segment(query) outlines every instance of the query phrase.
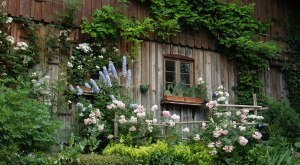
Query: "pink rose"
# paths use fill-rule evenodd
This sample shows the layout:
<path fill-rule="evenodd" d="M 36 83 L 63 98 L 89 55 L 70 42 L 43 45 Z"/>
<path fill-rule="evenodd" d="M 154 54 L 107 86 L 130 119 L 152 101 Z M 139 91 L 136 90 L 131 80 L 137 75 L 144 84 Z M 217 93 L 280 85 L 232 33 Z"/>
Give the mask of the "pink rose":
<path fill-rule="evenodd" d="M 223 135 L 227 135 L 228 134 L 228 130 L 223 130 L 222 133 Z"/>
<path fill-rule="evenodd" d="M 219 141 L 215 143 L 215 146 L 219 148 L 222 146 L 222 142 L 220 141 Z"/>
<path fill-rule="evenodd" d="M 100 116 L 100 110 L 98 109 L 96 109 L 95 116 L 99 118 Z"/>
<path fill-rule="evenodd" d="M 170 112 L 168 111 L 164 111 L 162 112 L 163 116 L 163 117 L 167 118 L 170 117 Z"/>
<path fill-rule="evenodd" d="M 252 137 L 257 140 L 260 140 L 262 138 L 262 134 L 260 132 L 256 131 L 255 131 L 253 135 L 252 133 Z"/>
<path fill-rule="evenodd" d="M 217 107 L 218 105 L 216 100 L 212 101 L 211 101 L 206 104 L 206 107 L 210 108 L 208 109 L 213 109 Z"/>
<path fill-rule="evenodd" d="M 175 122 L 179 122 L 180 118 L 180 116 L 175 114 L 174 113 L 171 117 Z"/>
<path fill-rule="evenodd" d="M 111 105 L 107 105 L 107 109 L 111 110 L 112 108 L 112 106 Z"/>
<path fill-rule="evenodd" d="M 248 142 L 248 141 L 244 136 L 240 136 L 239 139 L 239 144 L 242 146 L 246 146 Z"/>

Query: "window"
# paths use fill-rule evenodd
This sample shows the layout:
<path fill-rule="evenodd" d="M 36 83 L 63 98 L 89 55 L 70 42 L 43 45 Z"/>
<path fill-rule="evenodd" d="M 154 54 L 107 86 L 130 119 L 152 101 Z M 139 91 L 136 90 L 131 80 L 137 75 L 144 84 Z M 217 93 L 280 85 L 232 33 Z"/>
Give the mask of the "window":
<path fill-rule="evenodd" d="M 171 93 L 173 89 L 176 85 L 177 86 L 181 88 L 188 88 L 192 86 L 193 84 L 193 59 L 192 59 L 188 57 L 176 55 L 163 55 L 165 56 L 164 61 L 164 82 L 165 90 L 170 90 Z"/>

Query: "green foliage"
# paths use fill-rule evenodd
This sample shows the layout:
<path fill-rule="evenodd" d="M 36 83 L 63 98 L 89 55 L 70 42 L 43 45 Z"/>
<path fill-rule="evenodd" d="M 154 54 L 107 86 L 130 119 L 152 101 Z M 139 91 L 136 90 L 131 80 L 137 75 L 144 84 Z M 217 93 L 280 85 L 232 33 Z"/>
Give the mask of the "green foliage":
<path fill-rule="evenodd" d="M 95 40 L 103 42 L 103 41 L 116 43 L 120 38 L 128 42 L 133 42 L 134 44 L 131 51 L 136 55 L 138 46 L 141 41 L 143 41 L 139 38 L 143 36 L 147 37 L 149 31 L 153 31 L 153 20 L 149 18 L 145 18 L 142 22 L 134 18 L 130 19 L 125 15 L 120 12 L 119 8 L 115 9 L 114 7 L 110 6 L 105 6 L 100 10 L 96 10 L 93 14 L 93 21 L 84 20 L 82 27 L 82 32 L 91 35 Z"/>
<path fill-rule="evenodd" d="M 64 3 L 64 10 L 60 12 L 55 16 L 53 20 L 55 20 L 57 22 L 56 25 L 62 27 L 66 28 L 70 28 L 74 26 L 74 22 L 76 18 L 75 13 L 80 7 L 82 5 L 83 1 L 81 0 L 65 0 Z"/>
<path fill-rule="evenodd" d="M 146 1 L 150 6 L 150 12 L 156 25 L 155 30 L 160 38 L 167 39 L 169 35 L 173 35 L 187 28 L 192 28 L 197 31 L 203 26 L 209 29 L 210 33 L 214 35 L 218 40 L 219 47 L 225 53 L 237 61 L 238 77 L 238 83 L 237 94 L 238 102 L 242 104 L 247 104 L 251 103 L 252 92 L 259 93 L 259 89 L 263 86 L 259 79 L 259 73 L 267 67 L 270 59 L 277 55 L 280 49 L 278 45 L 272 42 L 260 42 L 259 40 L 260 34 L 264 33 L 268 28 L 269 24 L 260 22 L 253 17 L 253 4 L 247 5 L 243 5 L 239 3 L 226 3 L 220 0 L 190 0 L 186 1 L 176 0 L 169 1 L 159 0 Z M 143 2 L 146 0 L 140 0 Z"/>
<path fill-rule="evenodd" d="M 91 155 L 80 155 L 80 164 L 85 165 L 135 165 L 134 160 L 131 159 L 127 157 L 122 157 L 115 155 L 106 155 L 106 156 L 94 154 L 89 154 Z"/>
<path fill-rule="evenodd" d="M 299 114 L 300 112 L 300 101 L 299 103 L 300 95 L 300 89 L 299 85 L 300 79 L 300 27 L 299 18 L 295 15 L 291 14 L 292 18 L 289 28 L 289 34 L 287 38 L 288 43 L 292 51 L 289 55 L 289 59 L 287 60 L 283 69 L 284 77 L 286 85 L 286 89 L 288 92 L 288 97 L 290 104 L 291 107 L 295 108 L 295 109 Z M 296 9 L 297 11 L 294 8 L 294 12 L 292 9 L 292 13 L 297 13 L 298 9 Z"/>
<path fill-rule="evenodd" d="M 48 150 L 51 145 L 55 143 L 55 139 L 59 126 L 58 121 L 50 117 L 50 112 L 47 106 L 39 101 L 30 97 L 30 89 L 28 86 L 22 87 L 23 86 L 18 86 L 14 89 L 6 87 L 1 84 L 0 89 L 0 134 L 2 135 L 0 138 L 0 151 L 1 153 L 0 160 L 10 162 L 17 161 L 14 159 L 10 159 L 14 156 L 20 154 L 27 154 L 34 151 L 43 151 Z"/>
<path fill-rule="evenodd" d="M 275 134 L 275 132 L 281 136 L 288 138 L 294 138 L 298 136 L 300 136 L 300 127 L 299 114 L 292 108 L 288 106 L 281 102 L 271 101 L 269 101 L 267 105 L 268 109 L 264 114 L 266 123 L 270 124 L 270 128 Z"/>
<path fill-rule="evenodd" d="M 170 145 L 166 143 L 161 141 L 157 141 L 157 142 L 148 146 L 132 147 L 126 146 L 123 144 L 114 144 L 110 146 L 107 146 L 103 152 L 104 155 L 117 155 L 124 156 L 130 158 L 134 160 L 136 164 L 195 164 L 193 163 L 200 164 L 211 164 L 213 160 L 213 157 L 209 155 L 208 151 L 205 147 L 200 144 L 195 144 L 190 146 L 182 144 L 174 145 Z"/>
<path fill-rule="evenodd" d="M 295 157 L 293 149 L 289 147 L 287 142 L 286 142 L 284 138 L 280 137 L 276 137 L 272 136 L 268 141 L 264 141 L 260 144 L 256 144 L 253 148 L 248 151 L 246 158 L 247 162 L 251 164 L 259 164 L 263 165 L 274 164 L 296 164 L 300 162 Z"/>

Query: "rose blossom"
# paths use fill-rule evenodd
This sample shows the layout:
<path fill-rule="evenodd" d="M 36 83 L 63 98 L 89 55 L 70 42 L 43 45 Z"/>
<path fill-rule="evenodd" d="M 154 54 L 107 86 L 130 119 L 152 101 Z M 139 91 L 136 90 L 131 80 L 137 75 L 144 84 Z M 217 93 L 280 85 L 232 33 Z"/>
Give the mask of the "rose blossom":
<path fill-rule="evenodd" d="M 153 118 L 155 119 L 152 120 L 154 125 L 155 124 L 157 123 L 157 119 Z"/>
<path fill-rule="evenodd" d="M 142 113 L 137 113 L 137 116 L 141 118 L 143 118 L 147 115 L 146 114 L 145 112 L 140 112 Z"/>
<path fill-rule="evenodd" d="M 137 122 L 137 118 L 133 116 L 131 116 L 130 123 L 134 124 L 135 123 Z"/>
<path fill-rule="evenodd" d="M 213 109 L 217 107 L 218 105 L 216 100 L 212 101 L 211 101 L 206 104 L 206 107 L 210 108 L 208 109 Z"/>
<path fill-rule="evenodd" d="M 193 138 L 195 141 L 199 141 L 200 139 L 200 138 L 199 134 L 195 134 L 195 137 Z"/>
<path fill-rule="evenodd" d="M 257 140 L 260 140 L 262 138 L 262 134 L 260 132 L 256 131 L 255 131 L 253 135 L 252 133 L 252 137 Z"/>
<path fill-rule="evenodd" d="M 128 121 L 126 120 L 124 115 L 121 115 L 120 118 L 119 123 L 122 124 L 126 123 Z"/>
<path fill-rule="evenodd" d="M 156 105 L 154 105 L 151 109 L 151 111 L 155 111 L 158 110 L 158 106 Z"/>
<path fill-rule="evenodd" d="M 215 144 L 216 147 L 220 148 L 222 146 L 222 142 L 221 141 L 217 141 Z"/>
<path fill-rule="evenodd" d="M 186 128 L 182 129 L 183 132 L 189 132 L 189 128 L 188 127 L 184 127 Z"/>
<path fill-rule="evenodd" d="M 104 124 L 98 126 L 98 131 L 100 131 L 100 132 L 104 130 Z"/>
<path fill-rule="evenodd" d="M 133 132 L 136 131 L 136 128 L 133 126 L 128 130 Z"/>
<path fill-rule="evenodd" d="M 248 109 L 243 109 L 243 114 L 247 115 L 249 111 Z"/>
<path fill-rule="evenodd" d="M 162 112 L 163 116 L 163 117 L 167 118 L 170 117 L 170 112 L 168 111 L 164 111 Z"/>
<path fill-rule="evenodd" d="M 215 143 L 213 142 L 210 143 L 206 146 L 209 148 L 214 148 L 215 147 Z"/>
<path fill-rule="evenodd" d="M 112 139 L 113 137 L 113 135 L 111 134 L 110 135 L 109 134 L 107 138 L 109 139 Z"/>
<path fill-rule="evenodd" d="M 227 135 L 228 134 L 228 130 L 223 130 L 222 133 L 223 135 Z"/>
<path fill-rule="evenodd" d="M 229 146 L 227 145 L 223 147 L 223 150 L 226 152 L 231 152 L 232 151 L 234 147 L 233 146 Z"/>
<path fill-rule="evenodd" d="M 245 145 L 249 142 L 248 141 L 244 136 L 240 136 L 239 139 L 239 144 L 242 146 L 247 146 Z"/>
<path fill-rule="evenodd" d="M 180 116 L 175 114 L 174 113 L 171 117 L 175 122 L 179 122 L 180 118 Z"/>
<path fill-rule="evenodd" d="M 100 117 L 100 110 L 98 109 L 96 109 L 95 115 L 96 117 Z"/>
<path fill-rule="evenodd" d="M 90 118 L 86 118 L 85 120 L 84 118 L 84 124 L 87 125 L 91 123 L 91 119 Z"/>
<path fill-rule="evenodd" d="M 246 131 L 246 127 L 243 126 L 239 126 L 240 131 Z"/>
<path fill-rule="evenodd" d="M 238 111 L 237 110 L 236 115 L 241 115 L 241 113 L 242 112 Z"/>

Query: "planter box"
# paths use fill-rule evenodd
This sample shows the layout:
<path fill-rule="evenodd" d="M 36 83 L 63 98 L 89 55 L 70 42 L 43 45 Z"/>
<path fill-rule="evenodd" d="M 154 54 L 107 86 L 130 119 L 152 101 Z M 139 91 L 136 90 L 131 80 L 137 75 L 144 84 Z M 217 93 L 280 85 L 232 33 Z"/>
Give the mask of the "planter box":
<path fill-rule="evenodd" d="M 199 98 L 195 98 L 185 97 L 185 102 L 188 103 L 201 104 L 204 102 L 203 99 Z"/>
<path fill-rule="evenodd" d="M 181 102 L 185 102 L 185 97 L 177 96 L 171 96 L 165 95 L 163 98 L 164 101 L 168 101 Z"/>
<path fill-rule="evenodd" d="M 177 102 L 186 103 L 198 104 L 202 104 L 204 102 L 203 99 L 199 98 L 184 97 L 178 96 L 169 96 L 165 95 L 163 98 L 163 101 Z"/>

